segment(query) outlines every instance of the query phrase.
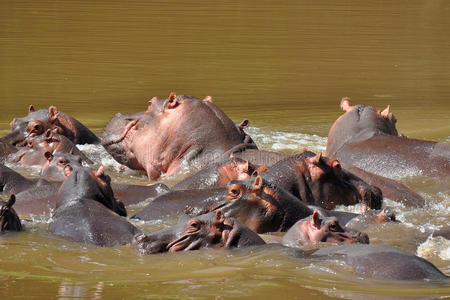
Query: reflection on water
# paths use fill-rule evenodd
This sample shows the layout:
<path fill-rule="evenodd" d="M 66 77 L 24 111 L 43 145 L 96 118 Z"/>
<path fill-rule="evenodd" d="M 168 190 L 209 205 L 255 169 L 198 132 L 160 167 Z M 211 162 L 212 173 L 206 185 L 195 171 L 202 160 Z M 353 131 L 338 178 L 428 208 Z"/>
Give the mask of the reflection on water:
<path fill-rule="evenodd" d="M 58 291 L 58 300 L 79 299 L 86 299 L 97 300 L 102 299 L 102 294 L 104 286 L 104 282 L 98 282 L 95 286 L 91 286 L 85 282 L 61 282 Z"/>
<path fill-rule="evenodd" d="M 384 108 L 388 103 L 398 120 L 398 131 L 410 137 L 448 142 L 450 138 L 450 5 L 448 1 L 396 1 L 367 3 L 359 1 L 322 1 L 316 4 L 300 0 L 274 1 L 229 1 L 211 2 L 199 0 L 181 3 L 170 1 L 54 1 L 5 0 L 0 2 L 0 136 L 8 133 L 11 118 L 25 116 L 29 103 L 41 109 L 55 104 L 60 110 L 70 114 L 98 133 L 116 112 L 142 112 L 151 96 L 166 97 L 171 91 L 202 97 L 211 95 L 214 102 L 236 121 L 246 118 L 251 122 L 250 133 L 262 149 L 291 153 L 298 152 L 305 148 L 323 152 L 329 127 L 340 114 L 339 100 L 348 95 L 354 103 L 362 103 Z M 450 295 L 447 283 L 394 283 L 363 281 L 339 266 L 295 258 L 280 246 L 233 251 L 209 251 L 141 257 L 126 246 L 112 249 L 95 248 L 68 243 L 49 235 L 46 230 L 48 218 L 26 216 L 27 232 L 0 237 L 0 296 L 22 295 L 28 298 L 131 298 L 241 297 L 326 298 L 340 297 L 358 299 L 362 298 L 441 297 Z M 403 223 L 364 227 L 372 242 L 396 245 L 415 254 L 420 244 L 425 256 L 449 275 L 450 267 L 444 241 L 429 237 L 434 230 L 448 226 L 450 191 L 447 181 L 416 177 L 409 175 L 401 180 L 426 198 L 429 205 L 423 209 L 411 209 L 389 203 Z M 147 183 L 140 172 L 125 173 L 98 148 L 83 146 L 82 150 L 109 167 L 108 171 L 115 181 Z M 153 224 L 138 224 L 149 231 L 168 226 L 167 221 Z M 182 177 L 162 179 L 171 185 Z M 21 169 L 26 175 L 36 171 Z"/>

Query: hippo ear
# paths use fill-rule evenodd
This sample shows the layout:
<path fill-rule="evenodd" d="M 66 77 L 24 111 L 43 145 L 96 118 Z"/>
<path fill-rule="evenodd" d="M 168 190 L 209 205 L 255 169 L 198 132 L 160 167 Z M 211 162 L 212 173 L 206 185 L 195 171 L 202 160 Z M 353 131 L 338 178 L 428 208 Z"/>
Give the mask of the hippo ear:
<path fill-rule="evenodd" d="M 347 112 L 353 109 L 353 106 L 351 106 L 350 99 L 349 97 L 343 97 L 341 100 L 340 105 L 341 109 L 346 112 Z"/>
<path fill-rule="evenodd" d="M 175 108 L 179 103 L 177 99 L 177 98 L 176 94 L 172 92 L 169 96 L 167 100 L 166 108 L 171 109 Z"/>
<path fill-rule="evenodd" d="M 54 106 L 50 106 L 48 110 L 48 116 L 51 123 L 53 123 L 57 120 L 59 113 L 57 110 L 58 109 Z"/>
<path fill-rule="evenodd" d="M 260 175 L 269 169 L 269 166 L 265 165 L 260 165 L 262 166 L 257 167 L 255 171 L 252 174 L 252 176 L 256 176 Z"/>
<path fill-rule="evenodd" d="M 73 171 L 73 169 L 70 164 L 68 164 L 64 166 L 64 175 L 67 177 L 69 177 Z"/>
<path fill-rule="evenodd" d="M 156 95 L 155 97 L 154 97 L 149 100 L 148 101 L 148 107 L 146 111 L 146 113 L 149 113 L 151 110 L 153 104 L 157 99 Z"/>
<path fill-rule="evenodd" d="M 98 169 L 95 174 L 96 177 L 100 177 L 104 175 L 104 169 L 103 165 L 100 165 Z"/>
<path fill-rule="evenodd" d="M 222 210 L 217 210 L 216 213 L 216 222 L 218 222 L 223 223 L 225 219 L 225 218 L 224 214 Z"/>
<path fill-rule="evenodd" d="M 212 97 L 210 96 L 206 96 L 203 100 L 204 102 L 208 102 L 212 103 L 213 101 L 212 102 Z"/>
<path fill-rule="evenodd" d="M 242 172 L 247 173 L 248 173 L 250 168 L 249 163 L 249 161 L 247 160 L 242 167 Z"/>
<path fill-rule="evenodd" d="M 334 160 L 331 162 L 331 166 L 335 175 L 339 175 L 342 171 L 342 168 L 340 162 L 338 160 Z"/>
<path fill-rule="evenodd" d="M 316 165 L 319 165 L 322 155 L 322 152 L 320 152 L 313 157 L 311 157 L 309 158 L 310 162 Z"/>
<path fill-rule="evenodd" d="M 257 191 L 261 190 L 263 185 L 263 181 L 261 177 L 261 176 L 258 175 L 255 179 L 255 180 L 252 187 L 252 191 Z"/>
<path fill-rule="evenodd" d="M 9 209 L 10 208 L 15 204 L 16 200 L 16 198 L 14 194 L 11 194 L 8 201 L 7 201 L 6 205 Z"/>
<path fill-rule="evenodd" d="M 35 112 L 35 109 L 33 105 L 31 104 L 30 103 L 28 110 L 28 114 Z"/>
<path fill-rule="evenodd" d="M 53 160 L 53 154 L 51 152 L 47 151 L 44 153 L 45 158 L 50 162 Z"/>
<path fill-rule="evenodd" d="M 386 105 L 388 106 L 379 114 L 384 118 L 388 118 L 390 113 L 390 105 Z"/>
<path fill-rule="evenodd" d="M 312 226 L 313 226 L 318 229 L 320 229 L 321 224 L 321 220 L 318 212 L 316 211 L 318 210 L 314 210 L 311 220 Z"/>
<path fill-rule="evenodd" d="M 249 123 L 249 120 L 248 119 L 244 119 L 238 126 L 239 130 L 241 130 L 247 127 L 248 127 Z"/>

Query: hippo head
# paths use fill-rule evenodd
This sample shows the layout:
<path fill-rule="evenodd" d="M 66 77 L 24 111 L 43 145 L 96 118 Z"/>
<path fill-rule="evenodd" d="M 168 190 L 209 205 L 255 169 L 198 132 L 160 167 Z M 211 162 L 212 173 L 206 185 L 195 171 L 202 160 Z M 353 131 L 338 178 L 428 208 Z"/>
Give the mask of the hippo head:
<path fill-rule="evenodd" d="M 221 166 L 218 167 L 219 181 L 218 186 L 226 186 L 229 181 L 233 180 L 245 180 L 250 178 L 256 172 L 263 170 L 262 167 L 253 165 L 248 161 L 243 160 L 239 158 L 229 158 L 223 162 Z"/>
<path fill-rule="evenodd" d="M 381 190 L 366 183 L 360 179 L 342 169 L 338 160 L 322 157 L 321 153 L 315 154 L 306 150 L 303 154 L 304 158 L 296 161 L 296 171 L 302 182 L 300 185 L 299 192 L 302 199 L 320 206 L 326 209 L 334 209 L 336 205 L 344 204 L 345 205 L 353 205 L 361 202 L 370 207 L 376 209 L 381 208 L 382 200 Z"/>
<path fill-rule="evenodd" d="M 345 111 L 344 115 L 340 116 L 331 127 L 328 136 L 326 155 L 331 158 L 336 157 L 337 152 L 344 146 L 352 143 L 365 140 L 371 137 L 375 134 L 384 134 L 397 136 L 398 134 L 395 124 L 397 120 L 393 114 L 389 112 L 390 107 L 388 107 L 382 111 L 378 110 L 371 106 L 361 105 L 351 106 L 349 98 L 343 98 L 341 102 L 341 108 Z"/>
<path fill-rule="evenodd" d="M 287 232 L 283 238 L 282 244 L 289 247 L 294 247 L 311 243 L 325 242 L 342 244 L 359 243 L 369 244 L 369 239 L 367 234 L 354 231 L 350 231 L 340 226 L 340 225 L 336 217 L 323 217 L 315 210 L 312 215 L 295 223 Z"/>
<path fill-rule="evenodd" d="M 142 234 L 135 236 L 131 244 L 142 254 L 152 254 L 166 252 L 173 252 L 195 250 L 203 248 L 238 248 L 248 246 L 265 244 L 265 242 L 254 232 L 234 219 L 225 217 L 223 212 L 220 210 L 189 219 L 182 219 L 179 223 L 172 227 L 158 231 L 148 235 Z"/>
<path fill-rule="evenodd" d="M 40 176 L 48 180 L 53 181 L 63 181 L 65 178 L 64 169 L 68 164 L 73 168 L 79 168 L 83 167 L 82 162 L 82 158 L 79 156 L 71 153 L 57 152 L 52 153 L 47 151 L 44 155 L 47 160 L 45 164 L 42 167 L 40 174 Z"/>
<path fill-rule="evenodd" d="M 121 216 L 126 216 L 126 211 L 123 203 L 115 199 L 111 186 L 111 180 L 109 176 L 105 174 L 103 166 L 100 166 L 97 171 L 86 167 L 74 168 L 68 163 L 64 168 L 64 173 L 66 178 L 59 190 L 59 193 L 57 207 L 63 206 L 72 202 L 70 201 L 85 198 L 92 199 L 97 201 Z"/>
<path fill-rule="evenodd" d="M 21 118 L 14 118 L 10 124 L 11 129 L 11 133 L 2 139 L 14 145 L 20 145 L 27 137 L 39 135 L 43 133 L 50 128 L 54 128 L 59 115 L 56 107 L 52 106 L 47 110 L 43 109 L 36 111 L 32 105 L 30 104 L 27 117 Z"/>
<path fill-rule="evenodd" d="M 254 231 L 260 233 L 276 231 L 286 231 L 295 221 L 291 221 L 291 217 L 295 217 L 298 211 L 298 206 L 303 206 L 298 199 L 287 192 L 272 185 L 261 178 L 261 176 L 257 176 L 244 181 L 231 181 L 227 187 L 227 196 L 213 207 L 206 208 L 210 211 L 221 210 L 229 217 L 234 217 Z"/>
<path fill-rule="evenodd" d="M 9 199 L 7 202 L 1 201 L 0 202 L 0 224 L 1 232 L 10 231 L 21 231 L 22 227 L 21 222 L 17 214 L 13 208 L 12 207 L 14 204 L 16 199 L 14 194 L 11 194 Z"/>

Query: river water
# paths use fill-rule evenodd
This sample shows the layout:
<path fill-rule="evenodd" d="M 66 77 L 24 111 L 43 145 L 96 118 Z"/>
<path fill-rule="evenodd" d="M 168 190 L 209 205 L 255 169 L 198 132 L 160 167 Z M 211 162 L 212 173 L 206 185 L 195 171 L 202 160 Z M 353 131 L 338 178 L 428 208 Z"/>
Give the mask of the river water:
<path fill-rule="evenodd" d="M 251 122 L 250 133 L 262 149 L 294 153 L 306 148 L 315 151 L 324 151 L 329 127 L 340 114 L 339 100 L 346 95 L 356 103 L 372 105 L 380 109 L 389 104 L 398 121 L 397 129 L 408 137 L 450 142 L 450 3 L 446 1 L 289 1 L 136 1 L 51 1 L 1 0 L 0 8 L 0 135 L 8 134 L 11 118 L 25 116 L 29 103 L 40 109 L 53 105 L 77 118 L 96 133 L 100 133 L 116 112 L 130 113 L 144 110 L 148 99 L 154 96 L 165 97 L 172 91 L 201 98 L 207 95 L 237 123 L 246 117 Z M 389 282 L 362 280 L 341 266 L 293 258 L 285 249 L 275 246 L 232 251 L 201 250 L 187 253 L 141 256 L 126 246 L 109 249 L 79 245 L 61 240 L 47 233 L 48 216 L 22 216 L 26 229 L 24 233 L 3 235 L 0 240 L 0 294 L 4 298 L 13 296 L 48 299 L 171 298 L 208 298 L 223 299 L 236 297 L 308 299 L 348 298 L 352 299 L 429 298 L 450 296 L 449 282 Z M 450 179 L 431 179 L 400 172 L 397 178 L 427 199 L 427 206 L 421 209 L 406 208 L 386 200 L 403 223 L 366 226 L 360 229 L 368 233 L 372 242 L 397 246 L 426 258 L 450 276 L 450 241 L 430 236 L 433 231 L 449 225 L 450 207 Z M 107 171 L 115 181 L 148 184 L 145 176 L 137 172 L 119 173 L 117 164 L 98 147 L 80 146 L 87 154 L 108 167 Z M 175 220 L 161 220 L 161 222 L 136 224 L 150 231 L 170 225 Z M 19 168 L 21 172 L 30 176 L 38 174 L 34 168 Z M 161 179 L 168 184 L 176 183 L 183 175 Z M 140 207 L 130 207 L 129 212 L 139 211 Z M 276 235 L 265 239 L 278 239 Z"/>

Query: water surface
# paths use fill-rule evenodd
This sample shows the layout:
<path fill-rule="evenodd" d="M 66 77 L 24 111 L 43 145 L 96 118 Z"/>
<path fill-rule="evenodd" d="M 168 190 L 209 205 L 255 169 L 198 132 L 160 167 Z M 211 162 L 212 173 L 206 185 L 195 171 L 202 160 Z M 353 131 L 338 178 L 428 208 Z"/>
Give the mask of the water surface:
<path fill-rule="evenodd" d="M 2 0 L 0 6 L 0 135 L 8 134 L 11 118 L 25 116 L 29 103 L 40 109 L 53 105 L 77 118 L 98 134 L 115 113 L 143 111 L 152 96 L 166 97 L 171 91 L 203 97 L 207 95 L 234 120 L 251 119 L 250 132 L 262 149 L 295 153 L 306 147 L 314 151 L 324 151 L 329 127 L 340 114 L 339 100 L 347 95 L 356 103 L 373 105 L 380 109 L 389 104 L 398 121 L 398 131 L 410 137 L 450 142 L 450 4 L 446 1 L 321 1 L 317 4 L 306 1 L 191 1 L 184 3 L 173 1 L 40 1 Z M 33 298 L 151 298 L 224 297 L 343 298 L 424 298 L 450 295 L 448 283 L 418 283 L 378 282 L 361 280 L 339 267 L 295 258 L 280 247 L 256 248 L 239 251 L 203 251 L 142 257 L 126 246 L 110 249 L 81 246 L 55 238 L 46 232 L 48 217 L 24 216 L 27 232 L 1 237 L 0 295 Z M 374 243 L 386 243 L 426 257 L 449 276 L 449 241 L 429 237 L 433 230 L 449 225 L 450 182 L 404 175 L 402 181 L 426 198 L 429 204 L 423 209 L 394 208 L 404 223 L 364 228 Z M 119 174 L 116 165 L 97 148 L 84 147 L 84 151 L 92 156 L 102 158 L 114 180 L 147 184 L 145 177 L 138 173 Z M 154 224 L 137 224 L 151 230 L 168 226 L 165 222 Z M 178 181 L 180 177 L 162 179 L 169 184 Z M 34 175 L 37 170 L 21 169 L 25 174 Z"/>

